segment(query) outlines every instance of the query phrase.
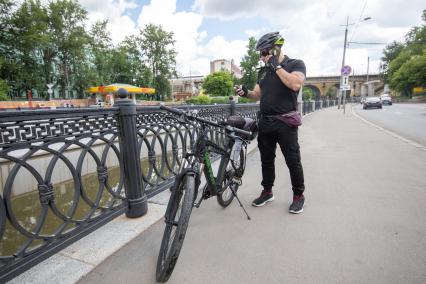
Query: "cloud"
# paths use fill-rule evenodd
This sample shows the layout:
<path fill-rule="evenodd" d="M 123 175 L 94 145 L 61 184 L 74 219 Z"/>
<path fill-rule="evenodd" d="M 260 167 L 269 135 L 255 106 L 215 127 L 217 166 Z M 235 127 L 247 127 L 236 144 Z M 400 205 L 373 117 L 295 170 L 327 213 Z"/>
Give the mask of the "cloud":
<path fill-rule="evenodd" d="M 230 20 L 243 17 L 247 18 L 266 15 L 273 10 L 273 15 L 277 11 L 283 12 L 296 10 L 315 1 L 309 0 L 302 1 L 296 0 L 288 0 L 284 1 L 280 0 L 257 1 L 253 0 L 235 0 L 231 1 L 227 0 L 195 0 L 193 7 L 193 10 L 200 12 L 204 17 L 215 18 L 222 20 Z"/>
<path fill-rule="evenodd" d="M 142 27 L 149 24 L 161 25 L 166 31 L 173 32 L 176 42 L 174 46 L 175 50 L 178 52 L 176 60 L 178 72 L 184 75 L 189 75 L 190 72 L 195 73 L 206 74 L 205 72 L 209 70 L 209 63 L 207 62 L 206 66 L 201 69 L 199 62 L 204 62 L 207 57 L 202 53 L 202 49 L 199 45 L 207 36 L 207 31 L 199 31 L 202 21 L 202 16 L 194 12 L 176 12 L 176 0 L 153 0 L 147 5 L 143 6 L 142 10 L 138 18 L 138 26 Z"/>
<path fill-rule="evenodd" d="M 103 20 L 107 19 L 108 21 L 107 29 L 109 30 L 113 44 L 117 44 L 124 40 L 125 36 L 135 34 L 137 33 L 136 25 L 132 19 L 128 16 L 123 14 L 127 11 L 133 9 L 137 7 L 136 3 L 132 1 L 121 0 L 117 1 L 109 0 L 105 1 L 89 0 L 79 0 L 81 5 L 88 10 L 89 28 L 94 23 L 99 20 Z"/>
<path fill-rule="evenodd" d="M 269 26 L 254 31 L 250 30 L 246 31 L 247 35 L 256 37 L 268 31 L 279 30 L 286 40 L 284 47 L 289 56 L 303 59 L 307 65 L 308 75 L 317 75 L 338 74 L 342 63 L 345 27 L 346 17 L 349 16 L 349 23 L 356 23 L 349 26 L 348 40 L 363 42 L 376 42 L 389 43 L 395 40 L 401 41 L 412 25 L 419 25 L 421 12 L 420 7 L 424 6 L 424 2 L 419 0 L 408 1 L 402 0 L 378 0 L 369 2 L 352 0 L 293 1 L 271 0 L 262 3 L 252 0 L 237 1 L 221 0 L 196 0 L 193 9 L 200 12 L 203 16 L 222 20 L 228 20 L 245 17 L 249 21 L 254 21 L 259 18 L 265 19 Z M 351 44 L 346 55 L 346 63 L 351 65 L 355 68 L 361 70 L 361 65 L 365 69 L 368 55 L 371 60 L 370 72 L 377 73 L 382 50 L 386 46 L 360 45 Z M 358 23 L 358 18 L 372 17 L 369 21 Z M 362 16 L 361 13 L 366 2 Z"/>
<path fill-rule="evenodd" d="M 136 33 L 138 29 L 149 23 L 160 25 L 166 30 L 173 32 L 176 43 L 174 47 L 177 52 L 177 70 L 184 75 L 209 73 L 209 61 L 220 58 L 233 59 L 238 63 L 246 52 L 246 46 L 250 36 L 258 38 L 264 33 L 279 30 L 286 40 L 284 47 L 286 53 L 291 57 L 303 59 L 307 65 L 308 76 L 338 74 L 342 61 L 344 36 L 346 19 L 349 15 L 349 23 L 357 23 L 349 26 L 348 40 L 359 42 L 376 42 L 389 43 L 395 40 L 402 41 L 411 27 L 421 23 L 421 9 L 424 5 L 423 0 L 378 0 L 372 1 L 342 0 L 285 0 L 271 0 L 264 2 L 249 0 L 195 0 L 191 11 L 176 11 L 177 0 L 153 0 L 141 7 L 136 5 L 137 1 L 125 0 L 114 1 L 80 0 L 81 4 L 88 9 L 91 21 L 107 18 L 110 22 L 109 26 L 114 42 L 118 43 L 127 35 Z M 356 70 L 366 70 L 367 57 L 370 57 L 370 72 L 377 73 L 380 59 L 384 45 L 364 45 L 350 44 L 346 54 L 346 62 Z M 227 21 L 230 25 L 241 19 L 250 23 L 256 21 L 262 25 L 240 30 L 240 34 L 247 34 L 247 40 L 235 40 L 228 34 L 225 39 L 223 31 L 215 29 L 214 21 Z M 141 10 L 136 22 L 128 15 L 137 8 Z M 203 21 L 209 17 L 208 31 L 203 28 Z M 373 17 L 368 21 L 358 23 L 358 18 Z"/>

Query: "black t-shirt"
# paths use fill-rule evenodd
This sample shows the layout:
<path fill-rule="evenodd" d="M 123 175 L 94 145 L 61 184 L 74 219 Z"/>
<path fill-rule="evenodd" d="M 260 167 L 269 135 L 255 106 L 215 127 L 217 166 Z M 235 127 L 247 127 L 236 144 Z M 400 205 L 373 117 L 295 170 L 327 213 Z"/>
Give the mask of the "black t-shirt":
<path fill-rule="evenodd" d="M 266 67 L 259 71 L 259 79 L 258 83 L 261 89 L 260 108 L 261 113 L 265 115 L 272 115 L 283 114 L 288 112 L 297 110 L 297 99 L 298 93 L 288 88 L 281 80 L 276 73 L 276 72 L 267 67 Z M 291 59 L 285 56 L 281 66 L 289 73 L 296 71 L 302 72 L 306 77 L 306 68 L 303 60 Z"/>

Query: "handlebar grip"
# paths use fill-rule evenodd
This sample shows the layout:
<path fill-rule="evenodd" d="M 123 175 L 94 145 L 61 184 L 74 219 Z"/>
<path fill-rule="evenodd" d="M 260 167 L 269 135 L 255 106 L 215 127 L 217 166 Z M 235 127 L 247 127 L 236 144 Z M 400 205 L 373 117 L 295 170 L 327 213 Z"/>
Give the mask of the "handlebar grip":
<path fill-rule="evenodd" d="M 220 125 L 219 124 L 203 118 L 197 117 L 195 119 L 200 122 L 207 124 L 214 127 L 220 127 Z"/>
<path fill-rule="evenodd" d="M 235 128 L 234 126 L 233 130 L 235 133 L 242 134 L 242 135 L 249 136 L 249 137 L 253 135 L 252 132 L 243 130 L 238 128 Z"/>
<path fill-rule="evenodd" d="M 168 107 L 164 105 L 160 105 L 160 109 L 162 109 L 177 115 L 181 115 L 185 112 L 179 109 Z"/>

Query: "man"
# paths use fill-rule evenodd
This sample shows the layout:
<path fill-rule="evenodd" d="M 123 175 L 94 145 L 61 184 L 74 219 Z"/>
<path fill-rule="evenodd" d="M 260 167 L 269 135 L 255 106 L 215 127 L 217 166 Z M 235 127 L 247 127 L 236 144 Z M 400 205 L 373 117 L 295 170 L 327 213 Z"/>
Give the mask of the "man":
<path fill-rule="evenodd" d="M 306 70 L 303 61 L 291 59 L 283 54 L 282 47 L 284 39 L 277 31 L 263 35 L 258 41 L 256 47 L 265 66 L 259 73 L 258 82 L 252 91 L 243 86 L 236 87 L 236 94 L 258 100 L 260 99 L 260 112 L 258 142 L 261 157 L 262 171 L 262 183 L 263 189 L 259 197 L 252 202 L 253 206 L 262 206 L 269 202 L 274 200 L 272 189 L 275 178 L 275 159 L 276 147 L 278 143 L 285 158 L 286 163 L 290 173 L 293 193 L 293 200 L 288 212 L 296 214 L 301 213 L 305 204 L 304 189 L 304 178 L 300 155 L 298 140 L 298 130 L 297 126 L 285 123 L 282 119 L 282 115 L 297 114 L 297 95 L 305 80 Z"/>

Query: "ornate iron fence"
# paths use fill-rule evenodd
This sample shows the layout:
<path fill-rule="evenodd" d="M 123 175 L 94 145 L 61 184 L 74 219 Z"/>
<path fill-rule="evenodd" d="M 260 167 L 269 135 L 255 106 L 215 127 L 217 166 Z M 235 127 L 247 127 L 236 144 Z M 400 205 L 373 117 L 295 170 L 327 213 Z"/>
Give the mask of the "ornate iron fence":
<path fill-rule="evenodd" d="M 200 128 L 196 123 L 182 124 L 157 107 L 136 107 L 129 99 L 119 99 L 114 108 L 104 109 L 39 110 L 0 113 L 0 283 L 9 280 L 123 213 L 130 218 L 143 216 L 148 211 L 147 199 L 168 188 L 173 182 L 183 156 L 194 144 Z M 182 106 L 178 107 L 194 111 L 199 116 L 216 121 L 225 119 L 232 114 L 239 114 L 246 117 L 255 117 L 259 109 L 259 104 L 236 104 L 232 101 L 228 104 L 209 106 Z M 213 127 L 208 135 L 218 143 L 222 143 L 225 137 Z M 303 114 L 312 111 L 312 103 L 303 104 Z"/>
<path fill-rule="evenodd" d="M 171 118 L 157 107 L 136 107 L 130 100 L 122 99 L 117 102 L 117 106 L 109 109 L 38 110 L 0 113 L 0 170 L 1 174 L 0 207 L 0 282 L 7 281 L 118 216 L 124 213 L 129 217 L 139 217 L 147 213 L 147 199 L 172 185 L 183 155 L 194 144 L 199 128 L 196 124 L 184 125 Z M 254 117 L 259 109 L 257 104 L 236 105 L 232 103 L 212 106 L 180 106 L 197 112 L 199 116 L 213 120 L 221 120 L 234 113 Z M 210 137 L 220 144 L 225 139 L 221 133 L 211 129 Z"/>

